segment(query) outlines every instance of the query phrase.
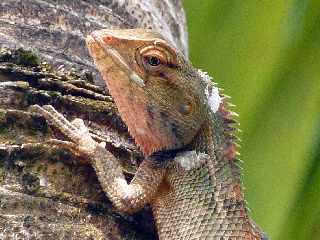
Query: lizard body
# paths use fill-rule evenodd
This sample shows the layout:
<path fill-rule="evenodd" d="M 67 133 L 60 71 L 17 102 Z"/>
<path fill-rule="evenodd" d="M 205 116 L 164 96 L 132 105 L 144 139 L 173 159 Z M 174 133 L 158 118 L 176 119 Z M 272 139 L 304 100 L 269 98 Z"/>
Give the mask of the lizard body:
<path fill-rule="evenodd" d="M 207 75 L 193 67 L 184 56 L 159 34 L 141 29 L 130 30 L 102 30 L 93 32 L 87 39 L 87 45 L 90 53 L 107 86 L 130 133 L 145 156 L 145 160 L 141 164 L 130 184 L 125 181 L 121 168 L 114 157 L 104 147 L 93 140 L 82 123 L 76 127 L 65 120 L 49 107 L 39 108 L 42 114 L 74 142 L 71 146 L 79 152 L 88 156 L 91 160 L 103 189 L 118 209 L 129 213 L 137 210 L 150 203 L 155 219 L 160 240 L 195 239 L 267 239 L 260 229 L 255 225 L 248 215 L 242 190 L 235 142 L 233 113 L 227 109 L 228 105 L 225 99 L 221 97 Z"/>

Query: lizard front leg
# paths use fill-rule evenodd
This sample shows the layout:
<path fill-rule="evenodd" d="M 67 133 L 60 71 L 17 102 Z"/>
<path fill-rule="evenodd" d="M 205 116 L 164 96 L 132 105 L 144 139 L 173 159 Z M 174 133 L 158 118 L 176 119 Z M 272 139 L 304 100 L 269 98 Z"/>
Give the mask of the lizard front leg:
<path fill-rule="evenodd" d="M 155 195 L 158 187 L 163 179 L 166 169 L 153 163 L 151 159 L 145 159 L 141 164 L 130 184 L 128 184 L 123 175 L 121 167 L 117 160 L 110 152 L 106 150 L 103 143 L 97 143 L 91 136 L 88 130 L 81 119 L 76 119 L 71 123 L 53 108 L 52 106 L 48 105 L 41 107 L 37 105 L 33 105 L 31 110 L 40 114 L 49 122 L 49 124 L 60 130 L 71 142 L 56 140 L 51 141 L 52 144 L 61 145 L 80 155 L 86 156 L 94 167 L 96 174 L 103 189 L 115 206 L 121 211 L 130 213 L 138 210 L 151 201 Z"/>

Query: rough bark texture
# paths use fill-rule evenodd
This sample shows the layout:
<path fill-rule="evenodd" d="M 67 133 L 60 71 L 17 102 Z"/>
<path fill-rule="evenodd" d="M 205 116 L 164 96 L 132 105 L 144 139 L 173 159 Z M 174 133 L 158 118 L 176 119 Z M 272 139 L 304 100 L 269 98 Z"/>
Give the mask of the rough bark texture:
<path fill-rule="evenodd" d="M 70 119 L 81 117 L 94 133 L 99 136 L 98 140 L 107 142 L 107 147 L 121 162 L 128 177 L 134 172 L 142 157 L 129 135 L 125 126 L 118 115 L 112 99 L 105 89 L 84 45 L 84 37 L 93 30 L 104 28 L 126 28 L 139 27 L 150 28 L 161 32 L 187 55 L 187 40 L 184 14 L 180 1 L 175 0 L 153 1 L 97 1 L 50 1 L 26 0 L 22 1 L 4 0 L 0 3 L 0 158 L 0 239 L 157 239 L 148 208 L 134 216 L 122 215 L 116 212 L 102 191 L 93 170 L 85 160 L 63 149 L 54 148 L 45 142 L 51 138 L 61 138 L 61 133 L 52 131 L 42 117 L 29 113 L 28 108 L 34 104 L 50 104 Z"/>

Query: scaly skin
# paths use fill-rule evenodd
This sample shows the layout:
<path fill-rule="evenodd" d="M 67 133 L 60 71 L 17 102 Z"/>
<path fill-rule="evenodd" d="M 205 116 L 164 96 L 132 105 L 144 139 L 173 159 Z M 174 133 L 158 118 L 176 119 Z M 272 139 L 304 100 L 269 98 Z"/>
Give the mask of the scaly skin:
<path fill-rule="evenodd" d="M 228 103 L 216 93 L 217 89 L 211 84 L 208 76 L 192 66 L 178 50 L 174 48 L 159 34 L 140 29 L 130 30 L 102 30 L 93 32 L 87 39 L 88 49 L 108 88 L 130 133 L 146 158 L 140 166 L 131 183 L 127 184 L 117 161 L 104 147 L 93 140 L 83 124 L 71 124 L 49 106 L 37 108 L 49 121 L 71 139 L 73 143 L 63 143 L 76 151 L 87 155 L 91 160 L 103 189 L 119 210 L 127 212 L 135 212 L 149 202 L 153 211 L 160 240 L 195 239 L 251 239 L 267 239 L 260 229 L 255 225 L 248 215 L 242 191 L 235 142 L 233 113 L 227 110 Z"/>

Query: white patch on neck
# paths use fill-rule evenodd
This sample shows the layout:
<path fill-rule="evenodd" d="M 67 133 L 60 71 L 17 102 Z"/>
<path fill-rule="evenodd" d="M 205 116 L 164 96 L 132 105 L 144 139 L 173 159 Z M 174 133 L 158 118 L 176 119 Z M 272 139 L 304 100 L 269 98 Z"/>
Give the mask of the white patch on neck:
<path fill-rule="evenodd" d="M 195 151 L 184 151 L 186 152 L 178 153 L 177 155 L 174 159 L 174 161 L 178 163 L 185 171 L 190 171 L 190 170 L 199 168 L 207 162 L 210 157 L 207 154 L 203 153 L 198 153 Z"/>
<path fill-rule="evenodd" d="M 205 94 L 207 98 L 209 107 L 213 112 L 214 113 L 218 111 L 220 104 L 222 101 L 221 97 L 220 97 L 218 88 L 214 86 L 214 83 L 212 82 L 212 78 L 205 72 L 199 69 L 198 68 L 198 72 L 202 78 L 206 85 L 205 92 Z"/>

